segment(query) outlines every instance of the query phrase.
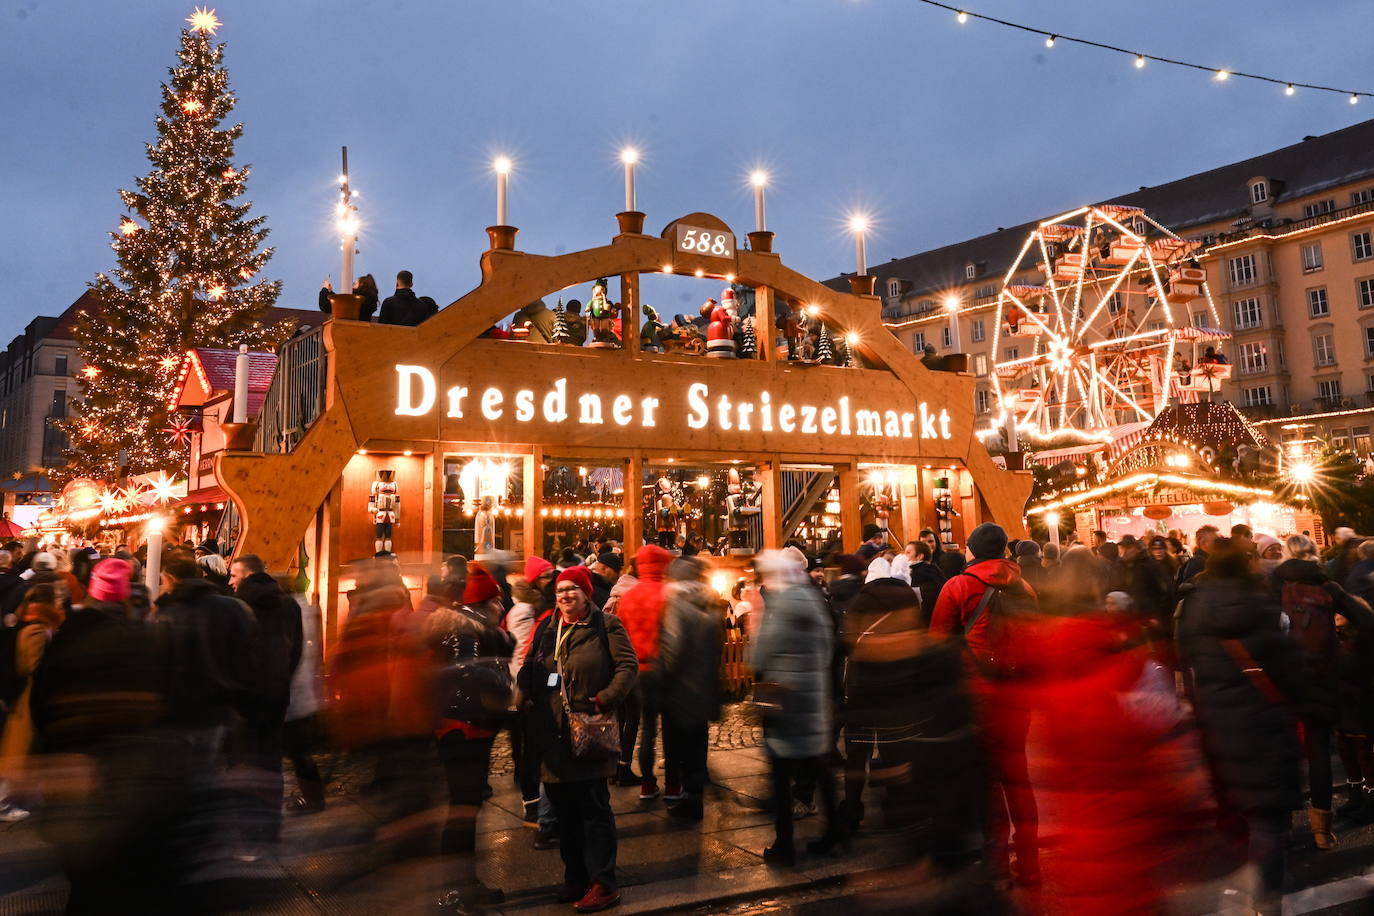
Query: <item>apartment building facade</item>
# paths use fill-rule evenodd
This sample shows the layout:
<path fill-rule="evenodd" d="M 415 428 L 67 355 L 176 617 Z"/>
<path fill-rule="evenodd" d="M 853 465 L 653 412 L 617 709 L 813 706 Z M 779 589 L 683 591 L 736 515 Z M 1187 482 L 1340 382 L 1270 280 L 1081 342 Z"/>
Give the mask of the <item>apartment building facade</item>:
<path fill-rule="evenodd" d="M 1362 456 L 1374 451 L 1370 428 L 1374 426 L 1374 121 L 1368 121 L 1256 157 L 1114 198 L 1104 203 L 1134 205 L 1174 232 L 1203 243 L 1196 257 L 1206 270 L 1216 316 L 1205 298 L 1192 303 L 1185 318 L 1194 326 L 1217 327 L 1234 335 L 1221 346 L 1233 364 L 1232 378 L 1220 384 L 1220 395 L 1242 409 L 1275 440 L 1322 434 L 1346 442 Z M 871 267 L 887 327 L 916 353 L 931 344 L 938 353 L 966 352 L 978 381 L 974 407 L 990 426 L 997 412 L 992 345 L 998 293 L 1036 221 Z M 1032 270 L 1012 276 L 1012 282 L 1040 283 L 1044 278 Z"/>

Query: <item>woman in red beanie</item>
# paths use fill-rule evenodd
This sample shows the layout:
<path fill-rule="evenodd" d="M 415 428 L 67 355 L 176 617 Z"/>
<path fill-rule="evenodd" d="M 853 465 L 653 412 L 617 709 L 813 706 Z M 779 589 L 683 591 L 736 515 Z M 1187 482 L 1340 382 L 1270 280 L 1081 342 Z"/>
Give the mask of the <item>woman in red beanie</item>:
<path fill-rule="evenodd" d="M 539 754 L 545 791 L 554 808 L 560 828 L 560 850 L 566 879 L 558 895 L 559 902 L 573 902 L 578 912 L 596 912 L 616 905 L 621 901 L 616 882 L 616 830 L 607 781 L 616 773 L 617 753 L 609 752 L 578 756 L 573 750 L 565 709 L 575 713 L 616 713 L 632 690 L 638 674 L 638 660 L 620 620 L 591 606 L 592 584 L 586 568 L 578 566 L 564 570 L 555 581 L 555 614 L 541 623 L 532 640 L 530 653 L 520 671 L 519 683 L 529 709 L 530 741 Z"/>

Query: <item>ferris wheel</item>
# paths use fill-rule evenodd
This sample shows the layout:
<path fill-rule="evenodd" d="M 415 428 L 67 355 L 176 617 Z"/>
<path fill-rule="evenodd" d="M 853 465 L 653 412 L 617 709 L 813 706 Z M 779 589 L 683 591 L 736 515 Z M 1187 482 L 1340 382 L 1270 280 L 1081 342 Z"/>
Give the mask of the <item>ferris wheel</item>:
<path fill-rule="evenodd" d="M 1116 426 L 1153 420 L 1170 399 L 1190 389 L 1189 366 L 1174 358 L 1179 340 L 1196 340 L 1191 305 L 1199 299 L 1207 302 L 1209 331 L 1220 327 L 1203 269 L 1193 256 L 1201 244 L 1177 236 L 1135 207 L 1120 205 L 1087 206 L 1043 222 L 1032 232 L 1010 268 L 998 296 L 992 355 L 994 383 L 1005 418 L 1014 420 L 1018 430 L 1038 437 L 1100 437 Z M 1209 374 L 1209 383 L 1220 375 L 1219 368 Z"/>

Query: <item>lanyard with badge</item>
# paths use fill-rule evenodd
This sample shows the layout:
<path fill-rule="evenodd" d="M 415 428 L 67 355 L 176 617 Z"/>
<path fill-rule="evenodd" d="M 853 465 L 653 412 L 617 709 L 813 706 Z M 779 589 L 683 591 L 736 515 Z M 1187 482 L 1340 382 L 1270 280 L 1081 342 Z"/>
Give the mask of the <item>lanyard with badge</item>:
<path fill-rule="evenodd" d="M 554 656 L 554 665 L 561 670 L 563 647 L 566 641 L 572 634 L 578 624 L 574 624 L 568 627 L 566 635 L 564 631 L 562 615 L 559 614 L 556 632 L 556 640 Z M 558 688 L 560 681 L 560 675 L 557 670 L 549 674 L 547 686 L 551 688 Z"/>

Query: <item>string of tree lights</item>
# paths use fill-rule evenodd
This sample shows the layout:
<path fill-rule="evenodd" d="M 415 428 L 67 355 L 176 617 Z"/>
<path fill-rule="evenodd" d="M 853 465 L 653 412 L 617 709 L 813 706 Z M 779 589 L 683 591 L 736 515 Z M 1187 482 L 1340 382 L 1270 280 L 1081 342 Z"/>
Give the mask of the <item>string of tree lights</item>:
<path fill-rule="evenodd" d="M 1226 81 L 1233 78 L 1254 80 L 1282 86 L 1286 95 L 1293 96 L 1299 88 L 1347 96 L 1350 105 L 1357 104 L 1362 97 L 1374 95 L 1370 92 L 1301 82 L 1265 75 L 1244 72 L 1165 57 L 1022 24 L 970 11 L 964 8 L 933 0 L 916 0 L 921 3 L 952 12 L 960 25 L 965 24 L 972 18 L 1042 37 L 1046 48 L 1053 48 L 1061 41 L 1118 53 L 1130 57 L 1137 69 L 1144 69 L 1148 61 L 1206 72 L 1216 81 Z"/>
<path fill-rule="evenodd" d="M 126 212 L 111 235 L 117 266 L 91 283 L 94 303 L 80 314 L 74 333 L 84 363 L 73 416 L 58 423 L 70 438 L 66 467 L 54 470 L 57 483 L 79 474 L 103 479 L 175 468 L 185 459 L 168 403 L 185 351 L 196 346 L 271 348 L 285 333 L 264 323 L 281 285 L 261 276 L 273 250 L 263 245 L 268 233 L 263 216 L 249 216 L 251 204 L 241 200 L 252 168 L 232 161 L 244 125 L 221 126 L 237 104 L 222 60 L 224 45 L 211 42 L 220 23 L 212 10 L 197 8 L 181 33 L 177 64 L 162 87 L 156 141 L 146 148 L 153 169 L 120 195 Z"/>

